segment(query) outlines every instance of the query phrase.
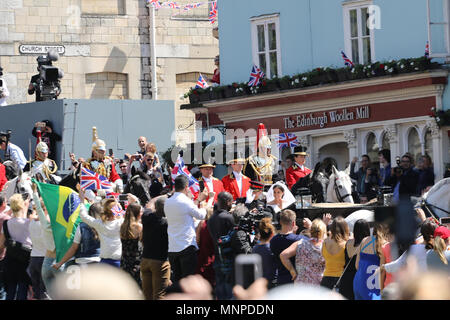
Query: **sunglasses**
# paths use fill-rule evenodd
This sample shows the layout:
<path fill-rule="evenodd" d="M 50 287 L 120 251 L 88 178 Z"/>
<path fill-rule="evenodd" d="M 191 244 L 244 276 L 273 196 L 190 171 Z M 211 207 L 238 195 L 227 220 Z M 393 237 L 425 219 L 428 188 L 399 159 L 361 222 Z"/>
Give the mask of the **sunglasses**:
<path fill-rule="evenodd" d="M 151 162 L 155 160 L 153 158 L 151 159 L 147 159 L 147 162 Z"/>

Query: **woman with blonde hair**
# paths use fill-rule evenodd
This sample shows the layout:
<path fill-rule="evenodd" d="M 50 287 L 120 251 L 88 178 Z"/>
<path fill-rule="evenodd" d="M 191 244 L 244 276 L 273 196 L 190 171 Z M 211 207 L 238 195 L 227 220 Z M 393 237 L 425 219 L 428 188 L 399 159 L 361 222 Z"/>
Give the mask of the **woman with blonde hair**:
<path fill-rule="evenodd" d="M 449 265 L 450 257 L 450 230 L 444 226 L 440 226 L 435 229 L 434 234 L 434 243 L 433 250 L 430 250 L 427 254 L 427 264 L 428 268 L 434 270 L 438 270 L 450 273 L 450 263 Z"/>
<path fill-rule="evenodd" d="M 4 274 L 6 289 L 6 300 L 26 300 L 27 296 L 27 289 L 31 282 L 30 278 L 27 272 L 27 268 L 29 264 L 32 245 L 29 229 L 30 220 L 26 218 L 29 204 L 29 199 L 24 200 L 21 194 L 14 194 L 10 199 L 10 207 L 12 211 L 12 218 L 3 222 L 2 230 L 0 233 L 0 251 L 7 248 L 4 260 Z"/>
<path fill-rule="evenodd" d="M 123 223 L 120 229 L 120 235 L 122 246 L 121 268 L 130 274 L 141 287 L 140 264 L 142 256 L 142 246 L 141 241 L 142 225 L 141 221 L 142 207 L 138 204 L 132 204 L 128 205 Z"/>
<path fill-rule="evenodd" d="M 290 272 L 295 283 L 300 284 L 320 285 L 325 267 L 325 260 L 322 254 L 322 247 L 327 231 L 326 224 L 320 219 L 318 218 L 313 221 L 310 230 L 311 239 L 304 238 L 294 243 L 280 254 L 280 258 L 283 264 Z M 290 258 L 295 256 L 295 269 L 292 265 Z"/>
<path fill-rule="evenodd" d="M 89 215 L 86 208 L 84 205 L 80 206 L 80 216 L 82 221 L 96 230 L 100 239 L 100 263 L 104 263 L 120 268 L 122 253 L 122 245 L 120 237 L 120 229 L 124 221 L 124 217 L 116 218 L 112 210 L 117 204 L 116 199 L 106 199 L 103 206 L 103 210 L 100 215 L 100 220 L 90 216 Z M 85 198 L 84 191 L 80 190 L 79 195 L 81 203 L 84 203 Z"/>
<path fill-rule="evenodd" d="M 347 223 L 344 218 L 339 216 L 334 219 L 333 220 L 330 226 L 330 237 L 324 240 L 322 248 L 322 254 L 325 260 L 325 268 L 320 285 L 330 289 L 332 289 L 337 282 L 344 271 L 345 263 L 345 247 L 350 235 L 349 228 Z"/>

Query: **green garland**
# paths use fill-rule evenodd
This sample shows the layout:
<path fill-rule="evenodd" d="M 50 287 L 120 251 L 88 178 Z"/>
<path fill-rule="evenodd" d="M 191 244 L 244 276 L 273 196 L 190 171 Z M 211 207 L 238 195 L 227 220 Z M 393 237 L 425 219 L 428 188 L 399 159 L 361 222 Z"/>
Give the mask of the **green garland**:
<path fill-rule="evenodd" d="M 439 127 L 446 126 L 450 126 L 450 109 L 448 110 L 436 110 L 436 108 L 434 106 L 431 110 L 430 116 L 434 118 L 436 122 Z"/>
<path fill-rule="evenodd" d="M 185 99 L 189 97 L 191 104 L 197 104 L 204 101 L 224 99 L 234 97 L 293 89 L 309 87 L 323 84 L 336 83 L 353 80 L 367 79 L 385 76 L 417 72 L 439 68 L 441 64 L 433 62 L 426 57 L 421 57 L 417 58 L 411 58 L 381 62 L 377 62 L 364 65 L 356 65 L 351 68 L 347 67 L 343 68 L 333 68 L 329 67 L 323 68 L 316 68 L 307 72 L 290 76 L 285 76 L 281 78 L 263 79 L 258 87 L 250 87 L 246 83 L 234 83 L 230 85 L 211 87 L 206 89 L 196 88 L 192 88 L 184 95 Z"/>

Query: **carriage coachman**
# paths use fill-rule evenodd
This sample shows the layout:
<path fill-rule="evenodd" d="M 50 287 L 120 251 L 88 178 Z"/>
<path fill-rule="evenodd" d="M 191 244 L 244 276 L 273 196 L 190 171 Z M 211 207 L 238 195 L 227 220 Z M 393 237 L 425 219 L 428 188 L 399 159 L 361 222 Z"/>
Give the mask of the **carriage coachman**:
<path fill-rule="evenodd" d="M 306 147 L 300 146 L 294 148 L 294 152 L 293 154 L 295 159 L 295 163 L 291 167 L 286 170 L 286 183 L 290 190 L 294 184 L 301 178 L 303 178 L 310 174 L 312 171 L 304 165 L 306 156 L 309 156 L 306 152 Z"/>
<path fill-rule="evenodd" d="M 60 182 L 61 178 L 55 174 L 58 169 L 57 165 L 54 160 L 48 158 L 49 151 L 48 146 L 41 138 L 41 131 L 37 130 L 37 144 L 35 150 L 35 159 L 30 162 L 24 167 L 24 171 L 31 171 L 31 176 L 37 178 L 43 182 L 48 183 L 57 184 Z"/>
<path fill-rule="evenodd" d="M 92 157 L 83 163 L 83 167 L 107 178 L 110 182 L 114 183 L 116 187 L 118 192 L 123 192 L 123 182 L 116 170 L 114 160 L 110 157 L 106 155 L 106 143 L 102 140 L 98 138 L 97 129 L 96 127 L 93 127 L 93 136 L 92 153 Z"/>

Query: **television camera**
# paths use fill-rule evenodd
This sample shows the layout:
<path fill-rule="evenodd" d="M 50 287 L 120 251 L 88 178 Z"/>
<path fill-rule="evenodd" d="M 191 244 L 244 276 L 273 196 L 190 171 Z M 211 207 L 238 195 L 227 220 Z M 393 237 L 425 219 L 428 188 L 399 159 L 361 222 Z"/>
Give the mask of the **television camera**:
<path fill-rule="evenodd" d="M 64 75 L 63 71 L 52 65 L 53 61 L 58 61 L 60 55 L 55 51 L 49 51 L 46 55 L 42 55 L 37 58 L 38 68 L 39 74 L 39 78 L 37 83 L 33 83 L 33 87 L 40 93 L 41 101 L 56 100 L 61 93 L 60 80 L 58 79 L 62 79 Z"/>

